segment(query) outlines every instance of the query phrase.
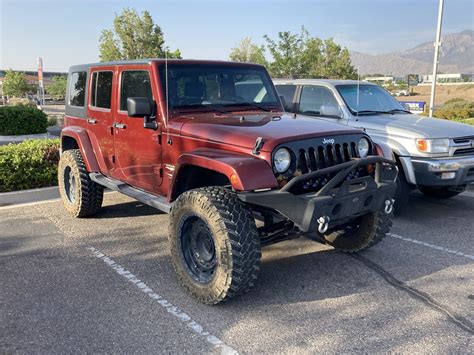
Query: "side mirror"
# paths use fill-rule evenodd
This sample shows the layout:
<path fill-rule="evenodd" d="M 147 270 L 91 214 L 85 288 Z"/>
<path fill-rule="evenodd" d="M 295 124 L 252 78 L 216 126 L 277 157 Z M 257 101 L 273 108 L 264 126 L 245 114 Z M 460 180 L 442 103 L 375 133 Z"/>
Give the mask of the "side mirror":
<path fill-rule="evenodd" d="M 147 97 L 128 97 L 127 100 L 127 109 L 129 117 L 144 117 L 144 128 L 158 130 L 158 124 L 156 121 L 155 106 L 155 102 L 151 99 Z"/>
<path fill-rule="evenodd" d="M 320 108 L 320 116 L 327 117 L 331 117 L 339 119 L 343 118 L 343 115 L 341 110 L 339 106 L 333 105 L 322 105 Z"/>

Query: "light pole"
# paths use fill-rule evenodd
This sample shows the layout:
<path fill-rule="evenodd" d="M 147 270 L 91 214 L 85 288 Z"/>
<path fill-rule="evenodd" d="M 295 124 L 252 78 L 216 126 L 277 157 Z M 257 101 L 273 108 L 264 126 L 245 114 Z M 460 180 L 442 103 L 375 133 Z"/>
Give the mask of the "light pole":
<path fill-rule="evenodd" d="M 436 86 L 437 76 L 437 70 L 439 59 L 439 50 L 441 46 L 441 32 L 442 20 L 444 0 L 439 0 L 438 20 L 437 27 L 436 39 L 434 45 L 435 49 L 434 54 L 433 69 L 432 82 L 430 102 L 429 115 L 431 117 L 433 116 L 435 97 Z"/>

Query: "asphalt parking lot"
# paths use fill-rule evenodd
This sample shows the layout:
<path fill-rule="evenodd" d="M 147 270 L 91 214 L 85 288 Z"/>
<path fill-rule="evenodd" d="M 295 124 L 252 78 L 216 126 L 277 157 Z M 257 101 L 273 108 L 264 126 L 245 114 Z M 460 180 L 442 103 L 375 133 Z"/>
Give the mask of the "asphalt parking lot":
<path fill-rule="evenodd" d="M 0 208 L 0 352 L 57 353 L 139 352 L 172 353 L 283 353 L 346 352 L 369 353 L 377 352 L 472 353 L 474 348 L 474 194 L 471 190 L 450 200 L 437 201 L 415 193 L 408 209 L 396 219 L 391 235 L 374 248 L 352 257 L 303 238 L 279 243 L 264 249 L 262 268 L 257 286 L 248 294 L 225 304 L 211 307 L 197 303 L 180 288 L 170 263 L 167 242 L 168 216 L 115 193 L 106 194 L 105 206 L 95 218 L 73 219 L 66 215 L 58 201 Z"/>

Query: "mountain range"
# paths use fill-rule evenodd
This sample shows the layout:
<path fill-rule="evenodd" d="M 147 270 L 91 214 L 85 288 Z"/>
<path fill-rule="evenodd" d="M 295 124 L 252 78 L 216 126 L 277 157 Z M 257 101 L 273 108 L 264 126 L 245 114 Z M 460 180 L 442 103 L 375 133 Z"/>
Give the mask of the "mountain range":
<path fill-rule="evenodd" d="M 353 65 L 359 68 L 361 75 L 378 73 L 387 75 L 400 76 L 407 74 L 431 74 L 433 65 L 434 47 L 433 42 L 425 42 L 411 49 L 384 54 L 374 55 L 357 52 L 351 52 L 351 57 Z M 438 72 L 447 73 L 474 73 L 474 31 L 470 30 L 466 30 L 459 33 L 453 33 L 442 36 Z"/>

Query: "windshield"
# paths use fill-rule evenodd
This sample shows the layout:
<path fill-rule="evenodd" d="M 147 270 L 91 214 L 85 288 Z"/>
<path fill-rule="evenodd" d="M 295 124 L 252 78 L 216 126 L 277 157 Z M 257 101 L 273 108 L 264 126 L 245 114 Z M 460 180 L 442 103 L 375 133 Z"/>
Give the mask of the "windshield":
<path fill-rule="evenodd" d="M 204 65 L 181 65 L 168 65 L 168 71 L 167 76 L 168 80 L 169 110 L 184 108 L 210 109 L 223 112 L 227 112 L 237 106 L 241 109 L 255 109 L 268 111 L 273 108 L 280 108 L 280 103 L 276 95 L 275 91 L 265 70 L 257 68 L 232 66 Z M 166 92 L 166 81 L 165 66 L 160 66 L 160 73 L 163 92 Z"/>
<path fill-rule="evenodd" d="M 349 85 L 337 85 L 336 88 L 353 114 L 387 113 L 407 112 L 405 108 L 384 89 L 376 85 L 360 84 L 361 85 L 354 84 Z M 359 94 L 358 91 L 358 86 L 359 88 Z"/>

